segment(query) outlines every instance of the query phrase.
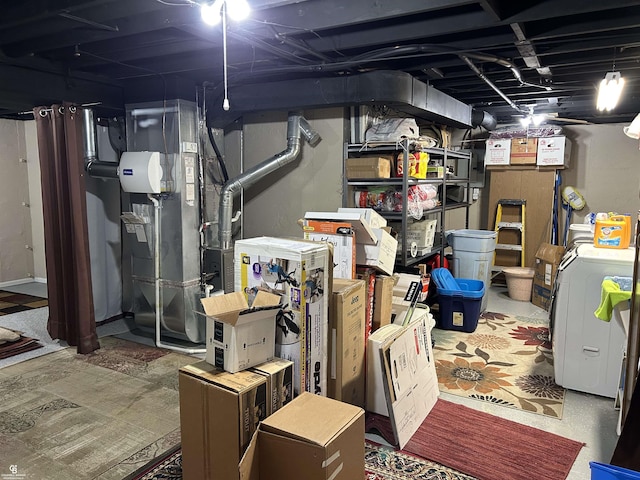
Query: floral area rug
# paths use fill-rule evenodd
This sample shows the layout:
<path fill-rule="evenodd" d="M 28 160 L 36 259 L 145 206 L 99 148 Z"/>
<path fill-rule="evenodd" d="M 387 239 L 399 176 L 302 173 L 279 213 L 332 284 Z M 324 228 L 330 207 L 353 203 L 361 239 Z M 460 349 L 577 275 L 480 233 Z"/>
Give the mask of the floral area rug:
<path fill-rule="evenodd" d="M 365 480 L 476 480 L 475 478 L 439 464 L 401 452 L 367 441 L 365 445 Z M 167 452 L 132 474 L 124 480 L 182 480 L 182 460 L 180 448 L 174 448 Z"/>
<path fill-rule="evenodd" d="M 472 333 L 459 332 L 434 328 L 432 332 L 435 344 L 434 353 L 440 390 L 448 393 L 558 418 L 562 418 L 565 389 L 555 384 L 551 342 L 549 336 L 548 322 L 534 318 L 514 316 L 499 313 L 485 312 L 480 315 L 477 329 Z"/>

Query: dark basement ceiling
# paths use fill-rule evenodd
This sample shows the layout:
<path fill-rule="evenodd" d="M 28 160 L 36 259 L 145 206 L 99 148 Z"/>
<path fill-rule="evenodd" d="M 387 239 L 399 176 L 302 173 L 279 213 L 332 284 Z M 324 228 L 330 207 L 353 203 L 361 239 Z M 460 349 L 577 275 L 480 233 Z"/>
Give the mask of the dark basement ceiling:
<path fill-rule="evenodd" d="M 248 0 L 254 10 L 250 19 L 240 23 L 228 22 L 229 95 L 233 111 L 233 91 L 252 90 L 247 85 L 260 84 L 259 92 L 269 91 L 268 83 L 299 85 L 303 79 L 344 77 L 381 70 L 404 72 L 459 101 L 494 115 L 500 123 L 512 123 L 518 112 L 479 76 L 487 78 L 521 110 L 596 123 L 628 122 L 640 111 L 640 6 L 632 0 L 549 0 L 541 1 L 517 0 Z M 28 1 L 0 0 L 0 117 L 21 118 L 36 105 L 47 105 L 65 100 L 85 104 L 99 102 L 98 111 L 104 115 L 121 114 L 124 103 L 186 96 L 193 99 L 196 86 L 206 85 L 213 108 L 219 108 L 222 89 L 222 28 L 203 25 L 198 8 L 187 0 L 40 0 Z M 627 82 L 618 107 L 606 115 L 595 110 L 596 86 L 614 64 Z"/>

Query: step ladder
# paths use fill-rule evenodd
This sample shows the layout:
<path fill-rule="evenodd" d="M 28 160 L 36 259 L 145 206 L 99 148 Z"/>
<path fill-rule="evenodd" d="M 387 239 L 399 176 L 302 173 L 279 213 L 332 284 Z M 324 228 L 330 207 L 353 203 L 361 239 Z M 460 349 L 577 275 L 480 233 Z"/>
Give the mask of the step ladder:
<path fill-rule="evenodd" d="M 496 241 L 496 245 L 494 255 L 493 269 L 494 275 L 498 275 L 506 265 L 496 265 L 496 259 L 498 251 L 503 251 L 520 252 L 516 254 L 519 258 L 519 266 L 523 267 L 526 265 L 525 260 L 525 214 L 526 200 L 522 199 L 498 199 L 495 223 Z M 518 231 L 518 239 L 511 243 L 503 243 L 501 240 L 501 232 L 507 230 Z M 511 214 L 511 218 L 517 218 L 517 221 L 503 221 L 503 207 L 506 207 Z"/>

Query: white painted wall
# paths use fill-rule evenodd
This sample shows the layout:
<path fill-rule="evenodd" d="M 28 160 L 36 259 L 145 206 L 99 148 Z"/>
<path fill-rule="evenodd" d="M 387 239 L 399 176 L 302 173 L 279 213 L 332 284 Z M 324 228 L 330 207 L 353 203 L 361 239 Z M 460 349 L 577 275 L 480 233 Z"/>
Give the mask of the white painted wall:
<path fill-rule="evenodd" d="M 572 155 L 570 167 L 562 172 L 562 186 L 569 185 L 575 187 L 586 199 L 586 208 L 573 214 L 573 223 L 582 223 L 585 215 L 591 212 L 604 212 L 631 213 L 635 216 L 640 208 L 640 159 L 639 142 L 624 135 L 623 128 L 626 124 L 610 124 L 606 125 L 590 125 L 565 127 L 565 134 L 572 139 Z"/>
<path fill-rule="evenodd" d="M 31 220 L 29 190 L 29 168 L 25 140 L 25 127 L 23 122 L 12 120 L 0 120 L 0 165 L 2 165 L 2 175 L 0 175 L 0 285 L 9 285 L 22 282 L 34 275 L 34 267 L 32 249 Z"/>
<path fill-rule="evenodd" d="M 323 139 L 314 149 L 304 141 L 299 159 L 268 176 L 244 192 L 245 205 L 244 212 L 244 237 L 269 236 L 285 236 L 302 237 L 302 230 L 297 224 L 297 220 L 304 217 L 305 211 L 334 211 L 342 205 L 342 164 L 344 137 L 343 108 L 304 111 L 304 115 L 310 124 Z M 244 152 L 245 170 L 286 149 L 287 112 L 247 115 L 244 119 Z"/>
<path fill-rule="evenodd" d="M 33 272 L 35 280 L 41 282 L 46 282 L 47 277 L 44 244 L 44 228 L 43 211 L 39 157 L 37 138 L 36 125 L 34 120 L 22 122 L 24 126 L 28 177 L 32 240 L 33 252 L 33 262 L 34 268 Z"/>

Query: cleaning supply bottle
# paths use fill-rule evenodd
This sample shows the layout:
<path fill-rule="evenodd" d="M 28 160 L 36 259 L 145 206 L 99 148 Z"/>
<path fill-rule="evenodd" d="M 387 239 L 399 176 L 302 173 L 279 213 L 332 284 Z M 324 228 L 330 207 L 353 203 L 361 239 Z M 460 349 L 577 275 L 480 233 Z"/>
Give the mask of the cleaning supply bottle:
<path fill-rule="evenodd" d="M 612 248 L 621 249 L 628 248 L 631 234 L 630 229 L 630 218 L 623 215 L 613 215 L 604 217 L 600 214 L 597 214 L 594 233 L 594 246 L 602 248 Z"/>

